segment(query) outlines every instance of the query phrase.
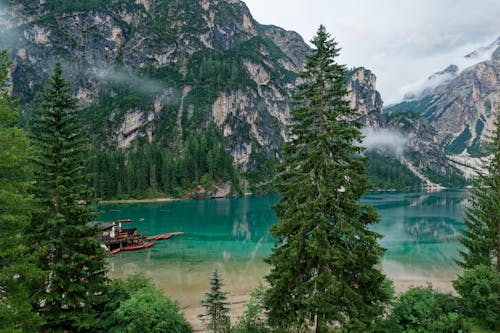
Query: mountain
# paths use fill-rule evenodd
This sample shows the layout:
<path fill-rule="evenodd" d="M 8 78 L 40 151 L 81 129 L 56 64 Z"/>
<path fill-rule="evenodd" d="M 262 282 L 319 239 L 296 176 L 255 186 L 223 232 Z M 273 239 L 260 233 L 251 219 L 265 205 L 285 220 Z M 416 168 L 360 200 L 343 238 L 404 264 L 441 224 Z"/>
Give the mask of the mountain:
<path fill-rule="evenodd" d="M 59 0 L 31 1 L 3 1 L 0 13 L 0 27 L 5 31 L 3 45 L 10 44 L 15 66 L 12 74 L 14 96 L 29 109 L 30 103 L 36 99 L 56 60 L 62 61 L 65 73 L 84 112 L 83 123 L 90 128 L 95 141 L 103 148 L 129 148 L 144 142 L 160 145 L 166 149 L 181 149 L 189 134 L 214 126 L 223 133 L 223 142 L 238 167 L 244 171 L 258 169 L 263 159 L 277 159 L 283 143 L 288 137 L 287 127 L 290 111 L 290 95 L 298 83 L 297 74 L 301 69 L 310 48 L 297 33 L 255 22 L 244 2 L 233 0 L 203 0 L 191 2 L 175 0 L 109 1 L 63 1 Z M 382 101 L 375 87 L 375 76 L 365 68 L 357 68 L 350 73 L 351 104 L 364 113 L 382 107 Z"/>
<path fill-rule="evenodd" d="M 469 60 L 479 59 L 485 56 L 489 56 L 489 60 L 481 61 L 460 71 L 453 65 L 443 72 L 435 74 L 434 78 L 446 73 L 446 78 L 413 101 L 408 101 L 386 108 L 384 112 L 414 111 L 424 116 L 436 130 L 436 140 L 445 150 L 449 159 L 466 174 L 471 174 L 466 165 L 477 166 L 479 157 L 485 153 L 479 145 L 493 125 L 493 111 L 498 108 L 500 97 L 500 36 L 495 42 L 465 56 Z"/>
<path fill-rule="evenodd" d="M 153 195 L 157 192 L 179 193 L 178 188 L 190 187 L 199 196 L 218 196 L 220 192 L 228 193 L 228 183 L 257 184 L 264 183 L 274 176 L 274 164 L 280 157 L 281 149 L 289 134 L 287 128 L 290 116 L 290 98 L 300 80 L 298 76 L 310 48 L 297 33 L 270 25 L 262 25 L 255 21 L 244 2 L 236 0 L 205 0 L 193 1 L 171 0 L 40 0 L 0 0 L 0 42 L 7 47 L 14 60 L 14 68 L 12 72 L 13 94 L 24 107 L 24 119 L 29 126 L 31 104 L 36 101 L 57 60 L 61 61 L 72 90 L 82 108 L 82 125 L 89 128 L 92 141 L 98 148 L 95 173 L 100 175 L 93 186 L 101 189 L 100 196 L 109 197 L 138 188 L 142 189 L 135 196 Z M 392 127 L 431 148 L 415 154 L 415 144 L 408 144 L 409 157 L 401 162 L 408 172 L 420 175 L 424 169 L 434 170 L 443 176 L 450 173 L 449 165 L 442 161 L 444 156 L 433 141 L 419 131 L 420 125 L 405 127 L 406 120 L 390 120 L 382 111 L 383 101 L 376 88 L 376 77 L 370 70 L 360 67 L 348 71 L 349 102 L 360 114 L 365 125 L 374 128 Z M 236 179 L 225 154 L 229 156 L 243 180 Z"/>

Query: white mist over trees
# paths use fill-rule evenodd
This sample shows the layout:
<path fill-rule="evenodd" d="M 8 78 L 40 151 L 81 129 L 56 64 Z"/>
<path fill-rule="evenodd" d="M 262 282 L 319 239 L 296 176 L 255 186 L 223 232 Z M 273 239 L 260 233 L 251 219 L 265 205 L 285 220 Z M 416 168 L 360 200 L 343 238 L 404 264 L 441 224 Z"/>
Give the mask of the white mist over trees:
<path fill-rule="evenodd" d="M 360 131 L 363 137 L 362 146 L 369 150 L 379 148 L 385 148 L 390 150 L 397 155 L 402 154 L 405 148 L 409 141 L 409 138 L 401 133 L 395 130 L 389 129 L 384 129 L 364 128 Z"/>

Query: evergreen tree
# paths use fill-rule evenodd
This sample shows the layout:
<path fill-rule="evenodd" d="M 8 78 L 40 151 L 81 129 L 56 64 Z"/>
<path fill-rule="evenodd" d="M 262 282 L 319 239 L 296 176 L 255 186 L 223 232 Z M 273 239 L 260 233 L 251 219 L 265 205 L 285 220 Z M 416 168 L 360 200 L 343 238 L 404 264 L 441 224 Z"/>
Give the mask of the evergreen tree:
<path fill-rule="evenodd" d="M 207 318 L 209 321 L 207 325 L 208 330 L 215 333 L 226 333 L 230 331 L 230 321 L 229 314 L 230 310 L 229 306 L 230 304 L 227 300 L 227 292 L 222 292 L 223 280 L 216 267 L 210 279 L 211 289 L 209 293 L 205 293 L 205 298 L 201 302 L 207 312 L 199 317 L 203 318 Z"/>
<path fill-rule="evenodd" d="M 36 303 L 39 307 L 38 311 L 46 322 L 44 331 L 67 331 L 76 332 L 91 331 L 96 322 L 96 307 L 100 302 L 102 291 L 106 281 L 104 253 L 95 237 L 95 230 L 85 225 L 97 215 L 90 201 L 89 177 L 84 170 L 87 157 L 87 148 L 84 135 L 77 118 L 76 100 L 68 93 L 67 83 L 63 80 L 61 65 L 57 62 L 49 87 L 44 94 L 40 109 L 36 112 L 33 138 L 38 150 L 35 159 L 35 198 L 38 206 L 33 218 L 31 240 L 38 251 L 40 268 L 45 272 L 45 281 L 37 290 L 39 297 Z"/>
<path fill-rule="evenodd" d="M 483 165 L 486 172 L 479 174 L 473 182 L 473 187 L 468 198 L 469 204 L 465 211 L 465 228 L 463 231 L 463 235 L 460 240 L 466 250 L 460 252 L 462 259 L 459 264 L 466 269 L 470 269 L 480 264 L 490 267 L 500 274 L 500 262 L 499 258 L 500 250 L 500 108 L 496 113 L 496 127 L 485 148 L 492 153 L 491 159 L 486 160 Z"/>
<path fill-rule="evenodd" d="M 367 188 L 367 179 L 363 168 L 362 148 L 354 143 L 361 141 L 360 124 L 352 120 L 356 116 L 346 100 L 346 68 L 333 60 L 340 53 L 337 44 L 321 25 L 312 42 L 315 47 L 314 52 L 308 56 L 304 71 L 300 75 L 303 81 L 294 97 L 295 107 L 292 113 L 291 140 L 285 145 L 284 160 L 281 166 L 277 188 L 281 197 L 274 209 L 279 219 L 270 232 L 276 239 L 275 249 L 267 261 L 271 266 L 271 271 L 266 278 L 270 285 L 265 298 L 270 325 L 286 330 L 297 329 L 314 324 L 317 333 L 322 332 L 322 325 L 336 323 L 347 331 L 364 331 L 383 310 L 383 304 L 390 297 L 384 274 L 376 267 L 384 251 L 377 242 L 380 235 L 368 229 L 368 225 L 379 221 L 374 208 L 360 205 L 357 201 Z"/>
<path fill-rule="evenodd" d="M 17 125 L 17 112 L 13 107 L 13 103 L 8 93 L 8 69 L 11 63 L 5 51 L 0 51 L 0 58 L 0 324 L 0 331 L 12 332 L 36 329 L 39 321 L 30 304 L 28 285 L 38 277 L 30 261 L 31 257 L 27 251 L 23 233 L 29 222 L 30 216 L 30 201 L 28 195 L 31 177 L 31 171 L 29 165 L 30 146 L 26 135 Z"/>

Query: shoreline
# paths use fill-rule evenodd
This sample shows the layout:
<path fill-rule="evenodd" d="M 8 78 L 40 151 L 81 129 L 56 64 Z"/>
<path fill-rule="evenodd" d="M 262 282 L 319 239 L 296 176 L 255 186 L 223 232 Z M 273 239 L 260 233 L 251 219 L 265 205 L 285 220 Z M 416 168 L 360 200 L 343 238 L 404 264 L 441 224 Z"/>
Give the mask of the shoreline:
<path fill-rule="evenodd" d="M 165 198 L 160 198 L 140 199 L 132 199 L 112 200 L 102 200 L 97 203 L 99 204 L 118 204 L 149 203 L 157 203 L 168 202 L 179 201 L 183 199 L 181 199 L 164 197 Z"/>
<path fill-rule="evenodd" d="M 391 278 L 394 287 L 395 295 L 398 295 L 413 287 L 425 287 L 430 286 L 438 292 L 456 295 L 456 293 L 452 285 L 452 279 L 442 278 L 424 278 L 420 279 L 404 278 Z M 250 292 L 239 294 L 229 294 L 228 299 L 231 305 L 230 317 L 232 325 L 236 324 L 246 309 L 246 302 L 250 299 Z M 181 308 L 181 311 L 187 320 L 192 326 L 195 332 L 204 332 L 204 325 L 198 316 L 204 313 L 205 309 L 201 306 L 186 306 Z"/>
<path fill-rule="evenodd" d="M 164 197 L 157 198 L 135 199 L 100 200 L 97 204 L 124 204 L 147 203 L 159 203 L 166 202 L 200 200 L 199 198 L 185 197 L 180 198 Z M 366 192 L 365 195 L 382 193 L 401 192 L 409 193 L 414 192 L 437 192 L 435 188 L 424 187 L 419 190 L 415 189 L 371 189 Z M 255 194 L 251 192 L 245 192 L 238 196 L 220 197 L 225 199 L 236 198 L 240 198 L 245 197 L 254 196 Z M 438 191 L 461 191 L 469 189 L 467 188 L 449 188 L 443 187 L 437 190 Z M 217 199 L 219 198 L 201 198 L 201 200 Z M 268 195 L 277 195 L 275 194 L 265 194 Z"/>

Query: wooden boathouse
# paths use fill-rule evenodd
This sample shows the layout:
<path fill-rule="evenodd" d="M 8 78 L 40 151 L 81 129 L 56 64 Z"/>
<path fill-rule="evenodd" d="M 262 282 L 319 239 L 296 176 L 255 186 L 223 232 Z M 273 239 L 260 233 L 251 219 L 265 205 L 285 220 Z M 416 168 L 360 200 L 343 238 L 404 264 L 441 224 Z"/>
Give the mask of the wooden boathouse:
<path fill-rule="evenodd" d="M 155 241 L 169 239 L 170 237 L 185 234 L 182 232 L 175 232 L 156 235 L 148 237 L 144 234 L 140 234 L 136 228 L 126 228 L 122 225 L 133 222 L 131 219 L 124 219 L 120 220 L 116 220 L 102 223 L 95 221 L 87 223 L 87 226 L 92 227 L 97 227 L 98 231 L 96 237 L 102 241 L 103 245 L 110 254 L 115 254 L 121 251 L 127 251 L 138 250 L 151 247 L 155 244 Z"/>

